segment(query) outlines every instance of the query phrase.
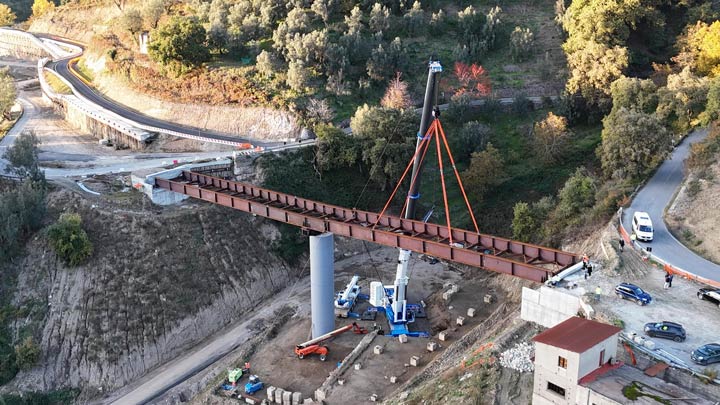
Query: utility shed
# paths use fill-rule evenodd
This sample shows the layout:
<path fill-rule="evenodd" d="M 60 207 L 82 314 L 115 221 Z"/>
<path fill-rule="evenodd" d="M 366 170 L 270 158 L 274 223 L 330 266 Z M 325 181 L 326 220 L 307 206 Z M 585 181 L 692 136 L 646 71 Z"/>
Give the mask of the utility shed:
<path fill-rule="evenodd" d="M 587 392 L 578 385 L 581 379 L 599 369 L 613 367 L 616 355 L 618 334 L 622 330 L 615 326 L 577 317 L 572 317 L 532 338 L 536 345 L 535 352 L 535 368 L 533 398 L 533 404 L 571 404 L 586 403 L 577 401 Z"/>

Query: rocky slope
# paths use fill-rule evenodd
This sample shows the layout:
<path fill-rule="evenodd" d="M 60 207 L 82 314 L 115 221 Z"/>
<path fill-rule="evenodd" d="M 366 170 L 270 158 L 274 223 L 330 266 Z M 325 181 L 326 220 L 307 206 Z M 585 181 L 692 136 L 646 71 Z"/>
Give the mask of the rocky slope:
<path fill-rule="evenodd" d="M 18 305 L 30 302 L 37 308 L 48 308 L 37 332 L 42 350 L 41 360 L 32 370 L 21 372 L 13 382 L 13 388 L 25 390 L 47 390 L 65 387 L 80 387 L 105 391 L 122 386 L 230 323 L 239 319 L 261 301 L 285 287 L 298 276 L 299 271 L 289 267 L 272 253 L 271 245 L 280 235 L 271 222 L 206 204 L 189 203 L 179 207 L 159 208 L 150 204 L 137 192 L 117 192 L 91 200 L 66 190 L 52 192 L 49 198 L 49 217 L 57 217 L 60 212 L 78 212 L 94 246 L 93 255 L 87 263 L 76 268 L 67 268 L 52 251 L 43 233 L 39 232 L 29 243 L 26 256 L 17 262 L 18 286 L 14 301 Z M 18 319 L 15 326 L 18 331 L 29 326 L 29 320 Z"/>

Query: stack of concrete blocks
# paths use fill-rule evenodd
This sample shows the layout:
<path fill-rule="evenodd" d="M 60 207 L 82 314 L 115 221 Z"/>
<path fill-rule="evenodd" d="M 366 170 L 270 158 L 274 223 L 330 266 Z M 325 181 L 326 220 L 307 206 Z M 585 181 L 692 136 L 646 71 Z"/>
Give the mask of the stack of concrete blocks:
<path fill-rule="evenodd" d="M 550 328 L 576 315 L 581 309 L 580 298 L 566 293 L 559 289 L 552 289 L 543 285 L 539 290 L 535 290 L 523 287 L 522 292 L 521 317 L 524 320 L 534 322 L 545 327 Z"/>
<path fill-rule="evenodd" d="M 400 343 L 407 343 L 408 339 L 408 336 L 404 334 L 402 334 L 398 336 L 398 338 Z"/>
<path fill-rule="evenodd" d="M 433 352 L 437 350 L 439 348 L 437 342 L 432 341 L 427 343 L 427 349 L 429 352 Z"/>
<path fill-rule="evenodd" d="M 475 308 L 468 308 L 467 312 L 467 316 L 471 318 L 475 316 L 475 312 L 476 312 Z"/>
<path fill-rule="evenodd" d="M 302 393 L 300 392 L 293 392 L 292 395 L 292 405 L 300 405 L 302 401 Z"/>
<path fill-rule="evenodd" d="M 445 331 L 440 331 L 438 335 L 438 339 L 441 341 L 447 341 L 449 338 L 449 332 Z"/>
<path fill-rule="evenodd" d="M 326 392 L 321 389 L 317 389 L 314 394 L 316 402 L 321 402 L 325 400 L 326 398 Z"/>
<path fill-rule="evenodd" d="M 269 386 L 266 391 L 267 393 L 267 397 L 270 402 L 274 402 L 275 400 L 275 395 L 276 387 L 272 386 Z"/>
<path fill-rule="evenodd" d="M 374 351 L 373 349 L 374 354 L 379 355 L 383 353 L 383 347 L 379 345 L 375 345 L 377 346 L 374 346 Z"/>
<path fill-rule="evenodd" d="M 465 321 L 465 317 L 461 316 L 458 316 L 456 320 L 456 324 L 459 326 L 463 326 Z"/>
<path fill-rule="evenodd" d="M 443 298 L 445 301 L 449 301 L 453 295 L 459 291 L 459 289 L 458 285 L 450 283 L 445 285 L 445 288 L 450 288 L 445 292 L 443 294 Z"/>
<path fill-rule="evenodd" d="M 392 384 L 396 384 L 398 380 L 398 377 L 396 376 L 390 376 L 390 381 Z"/>
<path fill-rule="evenodd" d="M 417 367 L 420 363 L 420 358 L 417 356 L 412 356 L 410 359 L 410 365 L 414 367 Z"/>
<path fill-rule="evenodd" d="M 489 294 L 486 294 L 484 297 L 484 303 L 489 304 L 491 304 L 493 301 L 493 296 Z"/>
<path fill-rule="evenodd" d="M 282 405 L 292 405 L 292 397 L 293 393 L 289 391 L 283 391 L 282 398 Z"/>
<path fill-rule="evenodd" d="M 276 387 L 274 400 L 276 404 L 282 404 L 283 402 L 283 396 L 285 392 L 284 390 L 280 388 L 277 388 Z"/>

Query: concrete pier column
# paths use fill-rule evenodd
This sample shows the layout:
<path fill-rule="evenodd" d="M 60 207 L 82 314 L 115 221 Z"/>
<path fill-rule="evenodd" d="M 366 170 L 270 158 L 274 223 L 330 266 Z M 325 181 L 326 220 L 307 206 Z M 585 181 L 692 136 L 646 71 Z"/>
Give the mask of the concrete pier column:
<path fill-rule="evenodd" d="M 335 329 L 334 301 L 334 235 L 331 233 L 325 233 L 320 235 L 309 236 L 310 251 L 311 289 L 312 337 L 315 338 L 330 332 Z"/>

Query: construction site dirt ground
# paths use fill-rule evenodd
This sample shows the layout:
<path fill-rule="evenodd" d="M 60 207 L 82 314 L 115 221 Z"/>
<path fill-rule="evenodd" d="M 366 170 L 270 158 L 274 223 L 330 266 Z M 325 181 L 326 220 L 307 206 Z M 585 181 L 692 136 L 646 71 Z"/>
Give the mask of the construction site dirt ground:
<path fill-rule="evenodd" d="M 690 355 L 693 350 L 702 345 L 710 343 L 720 343 L 720 309 L 714 303 L 699 300 L 696 294 L 702 284 L 675 276 L 671 288 L 663 289 L 665 272 L 661 266 L 649 261 L 643 260 L 639 252 L 626 247 L 624 252 L 619 252 L 617 237 L 612 237 L 606 250 L 618 263 L 617 270 L 601 269 L 592 272 L 592 276 L 586 280 L 580 277 L 572 281 L 577 287 L 568 291 L 579 295 L 586 294 L 589 302 L 596 311 L 599 317 L 611 322 L 618 319 L 622 320 L 625 332 L 634 332 L 644 336 L 644 325 L 649 322 L 670 321 L 682 324 L 688 334 L 685 342 L 676 342 L 666 339 L 645 337 L 655 342 L 656 349 L 663 349 L 700 373 L 706 368 L 720 372 L 720 362 L 706 367 L 691 362 Z M 634 302 L 618 298 L 613 291 L 620 282 L 628 282 L 637 285 L 649 293 L 653 300 L 649 305 L 639 306 Z M 598 286 L 602 292 L 599 299 L 595 300 L 595 291 Z M 616 233 L 612 227 L 608 227 L 607 233 Z"/>
<path fill-rule="evenodd" d="M 502 292 L 487 289 L 483 284 L 480 269 L 465 274 L 440 262 L 433 264 L 414 256 L 410 265 L 409 302 L 425 301 L 428 318 L 418 320 L 409 326 L 411 331 L 428 331 L 431 338 L 410 338 L 404 345 L 396 338 L 379 334 L 340 377 L 344 385 L 335 384 L 327 395 L 327 403 L 366 403 L 372 394 L 377 394 L 379 400 L 385 399 L 418 372 L 449 344 L 474 327 L 495 309 L 505 298 Z M 304 398 L 311 397 L 328 376 L 364 337 L 348 331 L 326 343 L 330 350 L 327 360 L 323 363 L 315 354 L 299 360 L 294 353 L 294 346 L 309 339 L 310 322 L 309 315 L 310 292 L 309 285 L 304 298 L 299 300 L 305 308 L 298 310 L 294 318 L 280 329 L 276 337 L 262 345 L 250 359 L 252 374 L 257 374 L 266 386 L 274 386 L 289 391 L 302 392 Z M 359 275 L 362 292 L 367 292 L 369 283 L 379 279 L 385 284 L 393 284 L 398 251 L 390 248 L 381 248 L 365 254 L 360 254 L 336 262 L 335 285 L 337 291 L 342 290 L 353 275 Z M 385 316 L 379 313 L 375 321 L 357 321 L 359 325 L 371 330 L 374 324 L 386 331 L 388 327 Z M 442 296 L 448 283 L 458 284 L 460 289 L 447 303 Z M 438 332 L 445 329 L 449 332 L 449 341 L 443 343 L 437 339 Z M 430 353 L 425 347 L 430 340 L 439 343 L 438 351 Z M 419 367 L 409 366 L 411 356 L 420 356 Z M 353 319 L 336 319 L 337 327 L 351 323 Z M 455 322 L 458 316 L 465 316 L 465 325 L 457 327 Z M 493 295 L 493 302 L 487 305 L 483 300 L 486 294 Z M 467 308 L 475 308 L 475 318 L 467 317 Z M 374 346 L 384 347 L 381 355 L 374 354 Z M 362 302 L 356 310 L 361 313 L 368 304 Z M 398 377 L 395 385 L 390 382 L 390 376 Z M 359 371 L 354 368 L 354 364 L 360 364 Z M 264 391 L 257 396 L 266 396 Z"/>

